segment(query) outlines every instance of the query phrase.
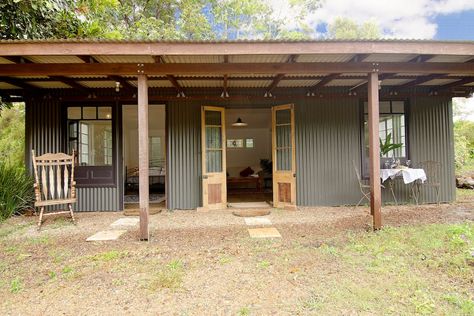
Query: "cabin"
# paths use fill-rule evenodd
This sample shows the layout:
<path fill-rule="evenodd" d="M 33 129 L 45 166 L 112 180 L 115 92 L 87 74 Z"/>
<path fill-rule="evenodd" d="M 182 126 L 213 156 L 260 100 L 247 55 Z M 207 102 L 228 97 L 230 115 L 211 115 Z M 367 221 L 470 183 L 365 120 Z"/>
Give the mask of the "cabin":
<path fill-rule="evenodd" d="M 268 201 L 275 207 L 355 205 L 361 196 L 355 168 L 371 186 L 371 206 L 375 227 L 381 227 L 380 204 L 393 202 L 391 192 L 380 186 L 380 169 L 388 158 L 394 157 L 402 164 L 432 160 L 440 163 L 440 201 L 449 203 L 455 199 L 452 97 L 467 97 L 474 91 L 474 42 L 406 41 L 399 40 L 357 41 L 318 40 L 310 41 L 110 41 L 86 40 L 1 40 L 0 45 L 0 95 L 4 101 L 21 101 L 26 103 L 26 165 L 32 168 L 31 150 L 38 154 L 76 151 L 77 211 L 122 211 L 128 203 L 139 203 L 142 223 L 146 224 L 149 205 L 160 205 L 165 209 L 178 210 L 225 208 L 227 203 Z M 411 199 L 411 186 L 399 181 L 393 181 L 394 193 L 399 203 Z M 384 141 L 388 138 L 401 146 L 381 158 L 379 139 Z M 435 193 L 426 189 L 424 203 L 435 202 Z"/>

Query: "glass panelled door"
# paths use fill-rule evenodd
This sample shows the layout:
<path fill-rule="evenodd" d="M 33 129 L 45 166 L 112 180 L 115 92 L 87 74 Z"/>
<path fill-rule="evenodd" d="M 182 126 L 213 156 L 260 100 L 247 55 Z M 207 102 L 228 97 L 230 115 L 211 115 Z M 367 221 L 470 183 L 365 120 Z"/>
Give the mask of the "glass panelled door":
<path fill-rule="evenodd" d="M 295 146 L 294 111 L 293 104 L 286 105 L 274 106 L 272 109 L 272 145 L 273 167 L 273 203 L 274 207 L 281 208 L 285 207 L 292 208 L 296 208 L 296 189 Z"/>
<path fill-rule="evenodd" d="M 220 107 L 212 107 L 204 106 L 201 111 L 202 125 L 202 181 L 203 209 L 221 209 L 227 207 L 226 170 L 226 151 L 225 146 L 226 142 L 225 135 L 225 109 Z"/>

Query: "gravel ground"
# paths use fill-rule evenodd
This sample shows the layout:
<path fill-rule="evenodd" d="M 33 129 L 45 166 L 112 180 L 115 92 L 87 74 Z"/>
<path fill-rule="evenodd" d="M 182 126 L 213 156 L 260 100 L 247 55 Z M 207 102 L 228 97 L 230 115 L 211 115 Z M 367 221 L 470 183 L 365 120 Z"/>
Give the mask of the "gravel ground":
<path fill-rule="evenodd" d="M 273 210 L 268 217 L 281 234 L 282 239 L 254 240 L 249 238 L 244 219 L 232 215 L 230 211 L 215 211 L 204 213 L 193 211 L 164 212 L 151 216 L 150 228 L 152 239 L 148 242 L 137 242 L 137 229 L 131 229 L 117 241 L 88 243 L 84 239 L 100 230 L 110 229 L 109 225 L 123 215 L 119 213 L 77 213 L 77 227 L 62 218 L 48 220 L 39 233 L 33 224 L 35 217 L 13 217 L 0 227 L 0 271 L 3 276 L 0 280 L 0 294 L 4 299 L 0 304 L 0 315 L 80 314 L 85 315 L 144 314 L 195 315 L 211 314 L 222 315 L 246 314 L 248 306 L 254 314 L 301 314 L 295 306 L 301 305 L 301 299 L 310 293 L 314 275 L 324 271 L 327 276 L 338 272 L 337 263 L 316 257 L 309 249 L 330 243 L 335 238 L 345 238 L 348 231 L 355 232 L 371 231 L 371 218 L 368 208 L 322 207 L 318 208 L 302 208 L 297 211 Z M 391 226 L 418 225 L 436 223 L 453 223 L 474 220 L 474 201 L 460 204 L 443 205 L 384 207 L 383 212 L 384 225 Z M 22 283 L 17 293 L 11 289 L 16 278 Z"/>

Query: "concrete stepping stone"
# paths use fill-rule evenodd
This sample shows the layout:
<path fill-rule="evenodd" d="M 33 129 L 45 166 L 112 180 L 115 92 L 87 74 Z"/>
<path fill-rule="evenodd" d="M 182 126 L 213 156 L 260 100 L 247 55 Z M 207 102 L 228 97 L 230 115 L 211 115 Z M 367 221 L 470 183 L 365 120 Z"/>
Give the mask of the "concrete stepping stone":
<path fill-rule="evenodd" d="M 268 227 L 270 228 L 256 228 L 248 229 L 249 234 L 251 238 L 281 238 L 281 236 L 279 232 L 276 228 L 272 227 Z"/>
<path fill-rule="evenodd" d="M 127 232 L 127 230 L 107 230 L 103 231 L 100 231 L 93 235 L 87 238 L 86 241 L 105 241 L 116 240 L 123 234 Z"/>
<path fill-rule="evenodd" d="M 247 217 L 245 218 L 244 218 L 246 225 L 251 226 L 268 225 L 272 225 L 271 220 L 265 217 Z"/>
<path fill-rule="evenodd" d="M 135 217 L 129 217 L 125 218 L 121 218 L 117 220 L 110 225 L 112 227 L 132 227 L 136 226 L 139 222 L 139 218 Z"/>

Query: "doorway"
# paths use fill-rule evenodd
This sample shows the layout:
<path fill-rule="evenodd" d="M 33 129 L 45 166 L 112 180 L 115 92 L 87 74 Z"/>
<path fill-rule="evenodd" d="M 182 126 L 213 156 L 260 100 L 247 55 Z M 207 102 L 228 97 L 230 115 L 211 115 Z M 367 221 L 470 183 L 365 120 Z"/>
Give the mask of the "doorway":
<path fill-rule="evenodd" d="M 166 164 L 165 159 L 166 155 L 165 130 L 165 117 L 166 113 L 165 105 L 149 105 L 149 186 L 150 210 L 152 213 L 154 209 L 161 209 L 166 207 Z M 138 167 L 139 163 L 138 150 L 138 105 L 124 105 L 122 108 L 123 120 L 122 124 L 123 130 L 123 154 L 124 176 L 124 210 L 139 209 L 139 172 Z"/>
<path fill-rule="evenodd" d="M 272 165 L 271 108 L 267 107 L 265 108 L 232 108 L 226 109 L 226 134 L 227 138 L 226 145 L 227 159 L 226 163 L 227 171 L 227 195 L 230 206 L 241 205 L 245 207 L 253 205 L 263 207 L 272 205 Z"/>

